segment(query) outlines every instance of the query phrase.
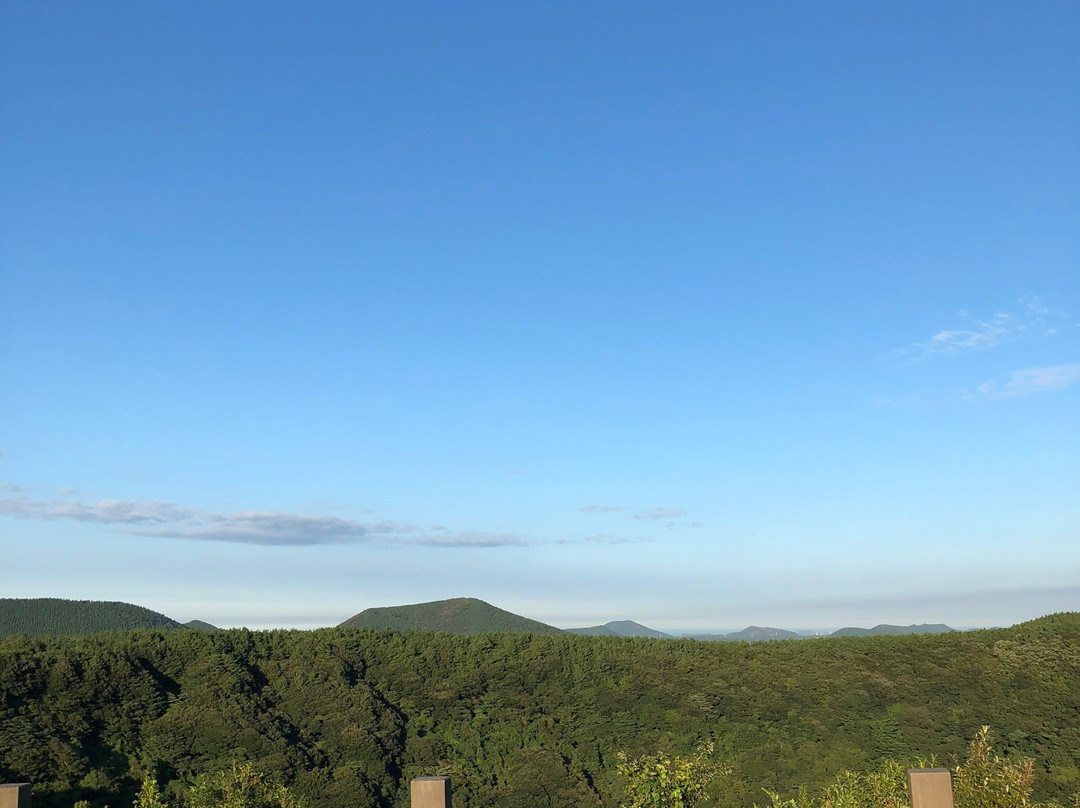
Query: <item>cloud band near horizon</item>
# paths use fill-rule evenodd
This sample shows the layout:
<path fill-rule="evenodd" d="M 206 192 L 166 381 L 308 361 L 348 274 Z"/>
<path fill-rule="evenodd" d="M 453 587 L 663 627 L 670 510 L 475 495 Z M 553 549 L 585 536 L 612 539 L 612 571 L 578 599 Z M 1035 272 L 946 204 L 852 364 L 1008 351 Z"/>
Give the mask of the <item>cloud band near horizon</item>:
<path fill-rule="evenodd" d="M 375 543 L 432 547 L 471 548 L 523 547 L 545 544 L 623 544 L 644 541 L 644 537 L 605 534 L 543 540 L 517 532 L 493 532 L 473 530 L 453 530 L 441 525 L 427 527 L 391 520 L 360 521 L 334 515 L 275 511 L 242 511 L 220 513 L 159 500 L 135 501 L 105 499 L 92 503 L 84 503 L 73 498 L 35 499 L 25 494 L 33 489 L 0 482 L 0 491 L 12 494 L 0 497 L 0 516 L 41 521 L 68 521 L 117 527 L 121 533 L 134 536 L 268 546 L 308 546 Z"/>
<path fill-rule="evenodd" d="M 332 515 L 267 511 L 244 511 L 220 513 L 182 506 L 168 501 L 145 501 L 103 500 L 88 504 L 72 499 L 35 499 L 21 494 L 0 498 L 0 516 L 46 521 L 61 520 L 117 526 L 127 535 L 272 546 L 307 546 L 369 542 L 451 547 L 488 547 L 523 546 L 536 542 L 516 533 L 492 533 L 481 531 L 428 530 L 412 524 L 387 520 L 362 522 Z"/>

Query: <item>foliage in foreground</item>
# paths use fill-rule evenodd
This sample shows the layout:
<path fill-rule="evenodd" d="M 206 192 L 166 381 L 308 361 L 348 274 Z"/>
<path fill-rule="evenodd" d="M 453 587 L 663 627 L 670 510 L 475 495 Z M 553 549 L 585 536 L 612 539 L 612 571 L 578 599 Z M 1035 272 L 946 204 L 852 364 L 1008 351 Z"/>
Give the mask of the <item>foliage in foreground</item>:
<path fill-rule="evenodd" d="M 1030 757 L 1005 758 L 994 753 L 990 727 L 982 726 L 970 744 L 967 759 L 952 770 L 954 808 L 1060 808 L 1057 802 L 1039 803 L 1031 800 L 1036 766 Z M 764 789 L 770 801 L 769 808 L 908 808 L 910 802 L 907 781 L 907 769 L 935 767 L 936 760 L 917 760 L 911 767 L 894 760 L 886 760 L 878 770 L 869 773 L 843 772 L 816 798 L 811 798 L 804 786 L 794 797 L 784 798 L 777 792 Z M 1072 808 L 1080 808 L 1080 791 L 1070 801 Z"/>
<path fill-rule="evenodd" d="M 732 768 L 713 759 L 714 745 L 709 741 L 691 757 L 673 756 L 660 752 L 631 758 L 620 751 L 617 771 L 626 780 L 627 801 L 621 808 L 689 808 L 711 802 L 705 789 L 719 776 L 730 776 Z M 953 769 L 954 808 L 1063 808 L 1058 803 L 1033 803 L 1034 761 L 1030 758 L 1006 759 L 994 753 L 989 727 L 982 727 L 972 741 L 966 761 Z M 255 772 L 251 764 L 235 764 L 228 770 L 213 776 L 203 775 L 178 799 L 168 800 L 160 791 L 154 776 L 147 774 L 132 808 L 306 808 L 303 801 L 285 786 L 270 782 Z M 768 808 L 909 808 L 906 766 L 895 760 L 886 760 L 879 770 L 862 774 L 850 771 L 842 772 L 817 798 L 811 798 L 802 786 L 794 797 L 784 798 L 777 792 L 764 789 L 770 801 Z M 516 797 L 516 805 L 540 800 L 552 806 L 559 795 L 546 791 L 541 783 L 525 782 Z M 912 768 L 934 767 L 936 760 L 917 760 Z M 1080 791 L 1072 798 L 1070 808 L 1080 808 Z M 75 808 L 89 808 L 86 801 L 76 803 Z"/>
<path fill-rule="evenodd" d="M 134 808 L 213 808 L 304 808 L 303 802 L 288 788 L 280 784 L 272 783 L 257 773 L 250 764 L 240 764 L 215 775 L 201 775 L 182 800 L 169 801 L 158 789 L 156 779 L 149 775 L 144 780 Z"/>
<path fill-rule="evenodd" d="M 730 769 L 712 760 L 714 746 L 711 742 L 703 745 L 693 757 L 669 756 L 663 752 L 631 758 L 621 751 L 618 755 L 619 763 L 617 772 L 628 780 L 627 793 L 630 799 L 627 808 L 693 808 L 705 795 L 707 786 L 720 772 L 730 772 Z"/>

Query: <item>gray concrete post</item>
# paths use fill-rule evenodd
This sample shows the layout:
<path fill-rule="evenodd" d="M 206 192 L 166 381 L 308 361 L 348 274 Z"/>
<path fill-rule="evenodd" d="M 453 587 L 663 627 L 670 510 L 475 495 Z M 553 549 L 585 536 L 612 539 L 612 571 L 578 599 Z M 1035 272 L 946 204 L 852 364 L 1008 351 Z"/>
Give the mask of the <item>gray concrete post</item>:
<path fill-rule="evenodd" d="M 413 778 L 410 785 L 411 808 L 451 808 L 451 787 L 450 778 L 445 776 Z"/>
<path fill-rule="evenodd" d="M 0 785 L 0 808 L 30 808 L 31 804 L 31 783 L 19 783 L 17 784 L 4 784 Z"/>
<path fill-rule="evenodd" d="M 953 808 L 953 798 L 950 773 L 948 769 L 942 768 L 933 769 L 908 769 L 908 778 L 912 808 Z"/>

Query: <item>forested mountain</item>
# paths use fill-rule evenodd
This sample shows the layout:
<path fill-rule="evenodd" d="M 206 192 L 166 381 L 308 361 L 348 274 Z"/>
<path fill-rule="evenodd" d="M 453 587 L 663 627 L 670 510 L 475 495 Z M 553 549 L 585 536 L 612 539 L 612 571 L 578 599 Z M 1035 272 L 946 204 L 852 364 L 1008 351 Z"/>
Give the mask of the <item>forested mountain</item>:
<path fill-rule="evenodd" d="M 510 633 L 457 636 L 446 633 L 356 629 L 256 632 L 140 631 L 76 637 L 10 637 L 0 641 L 0 782 L 35 782 L 35 807 L 62 808 L 86 798 L 94 808 L 130 806 L 136 784 L 148 767 L 174 792 L 200 772 L 220 771 L 244 759 L 292 786 L 312 808 L 406 808 L 410 777 L 448 773 L 454 778 L 455 808 L 575 808 L 619 805 L 624 787 L 615 772 L 617 751 L 686 754 L 710 739 L 733 771 L 711 786 L 716 806 L 737 808 L 766 803 L 762 787 L 789 793 L 803 783 L 815 794 L 842 769 L 868 770 L 884 759 L 936 755 L 943 764 L 962 754 L 980 725 L 992 725 L 1004 754 L 1037 757 L 1036 798 L 1068 801 L 1080 788 L 1080 614 L 1062 614 L 1003 630 L 883 637 L 828 638 L 804 642 L 725 643 Z"/>
<path fill-rule="evenodd" d="M 923 624 L 904 626 L 897 626 L 886 624 L 880 624 L 871 629 L 852 627 L 843 628 L 833 632 L 831 636 L 841 637 L 850 636 L 894 636 L 906 634 L 924 634 L 953 632 L 952 628 L 944 624 Z"/>
<path fill-rule="evenodd" d="M 5 599 L 0 599 L 0 637 L 17 634 L 36 635 L 69 635 L 137 629 L 154 629 L 163 630 L 181 628 L 181 624 L 163 615 L 140 606 L 121 602 L 68 600 L 55 598 L 25 599 Z"/>
<path fill-rule="evenodd" d="M 724 636 L 724 639 L 730 641 L 753 641 L 787 639 L 797 639 L 801 637 L 797 632 L 770 627 L 749 626 L 741 631 L 728 634 Z"/>
<path fill-rule="evenodd" d="M 563 632 L 558 628 L 511 613 L 474 598 L 456 598 L 447 600 L 401 606 L 372 608 L 365 610 L 343 622 L 340 627 L 405 630 L 410 629 L 420 629 L 458 634 L 472 634 L 488 632 L 529 632 L 539 634 L 558 634 Z"/>
<path fill-rule="evenodd" d="M 622 620 L 618 621 L 611 621 L 605 624 L 591 627 L 567 629 L 570 633 L 589 636 L 649 637 L 654 638 L 670 638 L 670 635 L 629 620 Z"/>

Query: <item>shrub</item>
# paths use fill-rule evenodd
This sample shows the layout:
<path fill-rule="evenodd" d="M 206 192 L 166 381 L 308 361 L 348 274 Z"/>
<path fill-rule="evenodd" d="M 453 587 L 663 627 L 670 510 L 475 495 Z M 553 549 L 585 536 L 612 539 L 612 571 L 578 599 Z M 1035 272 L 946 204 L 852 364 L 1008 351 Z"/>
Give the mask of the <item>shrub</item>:
<path fill-rule="evenodd" d="M 249 763 L 234 765 L 227 771 L 212 775 L 200 775 L 182 801 L 184 808 L 304 808 L 302 801 L 284 786 L 271 783 L 255 772 L 253 766 Z M 133 808 L 170 808 L 168 801 L 163 797 L 153 776 L 147 775 L 136 798 Z"/>
<path fill-rule="evenodd" d="M 628 779 L 627 791 L 630 801 L 626 808 L 691 808 L 700 801 L 708 784 L 720 773 L 726 772 L 727 768 L 711 760 L 714 748 L 711 742 L 701 747 L 693 757 L 670 757 L 662 752 L 630 759 L 621 751 L 618 756 L 619 762 L 617 769 L 620 774 Z"/>

